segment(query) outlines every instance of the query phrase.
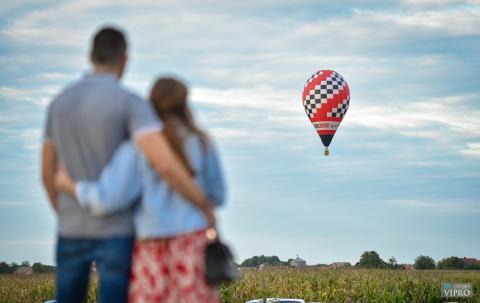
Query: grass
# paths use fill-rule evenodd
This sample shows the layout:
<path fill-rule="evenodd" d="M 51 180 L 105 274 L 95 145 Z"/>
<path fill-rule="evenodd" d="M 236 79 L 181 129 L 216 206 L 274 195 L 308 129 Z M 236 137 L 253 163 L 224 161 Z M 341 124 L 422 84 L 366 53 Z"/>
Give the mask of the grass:
<path fill-rule="evenodd" d="M 393 302 L 398 303 L 428 303 L 452 301 L 461 302 L 480 302 L 480 271 L 445 271 L 435 270 L 431 271 L 379 270 L 344 269 L 340 270 L 324 269 L 309 269 L 305 270 L 283 269 L 271 269 L 263 271 L 247 270 L 242 272 L 242 278 L 236 283 L 228 285 L 222 285 L 219 290 L 221 294 L 223 303 L 243 303 L 248 300 L 256 298 L 277 297 L 294 297 L 317 302 L 345 302 L 350 297 L 354 302 L 375 303 Z M 39 303 L 54 298 L 54 274 L 35 274 L 30 276 L 8 275 L 0 275 L 0 303 Z M 440 289 L 442 282 L 451 282 L 472 283 L 475 297 L 468 299 L 442 299 Z M 97 283 L 95 278 L 89 290 L 88 303 L 94 303 Z"/>

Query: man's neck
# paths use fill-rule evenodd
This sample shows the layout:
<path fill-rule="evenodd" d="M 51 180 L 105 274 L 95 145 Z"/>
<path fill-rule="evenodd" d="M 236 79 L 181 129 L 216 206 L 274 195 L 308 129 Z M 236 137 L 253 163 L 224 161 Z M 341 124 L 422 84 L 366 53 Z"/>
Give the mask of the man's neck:
<path fill-rule="evenodd" d="M 114 75 L 117 79 L 121 78 L 119 77 L 118 68 L 110 66 L 102 65 L 94 65 L 93 68 L 93 73 L 100 74 L 110 74 Z"/>

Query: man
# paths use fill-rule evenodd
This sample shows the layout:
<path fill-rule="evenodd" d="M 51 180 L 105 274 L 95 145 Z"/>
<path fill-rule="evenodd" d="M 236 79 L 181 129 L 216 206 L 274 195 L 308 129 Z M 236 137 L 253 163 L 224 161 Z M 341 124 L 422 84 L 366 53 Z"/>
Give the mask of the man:
<path fill-rule="evenodd" d="M 57 277 L 56 288 L 58 301 L 68 303 L 83 302 L 86 297 L 91 263 L 95 261 L 100 280 L 99 299 L 102 303 L 112 302 L 117 303 L 127 302 L 128 281 L 131 259 L 132 233 L 131 209 L 125 210 L 104 218 L 95 218 L 80 208 L 74 198 L 65 194 L 56 192 L 54 185 L 54 175 L 57 165 L 64 165 L 69 173 L 76 179 L 97 180 L 102 169 L 108 162 L 116 149 L 126 139 L 132 139 L 145 154 L 156 171 L 178 192 L 202 210 L 213 225 L 214 216 L 209 202 L 193 181 L 161 133 L 162 125 L 157 119 L 149 104 L 120 85 L 118 80 L 122 77 L 127 61 L 127 45 L 124 35 L 115 28 L 104 28 L 95 35 L 90 56 L 93 72 L 66 89 L 55 98 L 49 107 L 42 153 L 42 178 L 52 206 L 59 216 L 59 234 L 57 248 Z"/>

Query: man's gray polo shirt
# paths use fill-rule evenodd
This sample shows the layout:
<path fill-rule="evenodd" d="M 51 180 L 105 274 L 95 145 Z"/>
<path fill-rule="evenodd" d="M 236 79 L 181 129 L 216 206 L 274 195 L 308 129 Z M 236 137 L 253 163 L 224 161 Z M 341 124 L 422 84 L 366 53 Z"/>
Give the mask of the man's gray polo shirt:
<path fill-rule="evenodd" d="M 66 89 L 54 99 L 49 108 L 45 133 L 45 140 L 49 140 L 54 144 L 58 162 L 64 165 L 73 178 L 77 180 L 96 180 L 115 151 L 123 141 L 134 137 L 146 131 L 161 130 L 161 125 L 149 103 L 125 89 L 112 74 L 90 74 Z M 59 232 L 61 236 L 69 238 L 101 238 L 130 235 L 133 233 L 131 210 L 127 209 L 103 218 L 96 218 L 92 216 L 85 210 L 81 209 L 74 198 L 64 193 L 59 193 L 58 200 Z"/>

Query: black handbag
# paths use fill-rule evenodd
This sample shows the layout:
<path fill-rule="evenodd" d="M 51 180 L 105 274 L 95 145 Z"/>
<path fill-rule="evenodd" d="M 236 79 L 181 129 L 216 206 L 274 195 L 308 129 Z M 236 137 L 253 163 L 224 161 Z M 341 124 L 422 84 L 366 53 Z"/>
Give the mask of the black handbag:
<path fill-rule="evenodd" d="M 229 248 L 224 244 L 223 244 L 217 236 L 214 240 L 210 240 L 205 249 L 205 278 L 208 285 L 215 286 L 223 282 L 230 282 L 234 281 L 238 279 L 239 275 L 234 262 L 232 254 Z"/>

